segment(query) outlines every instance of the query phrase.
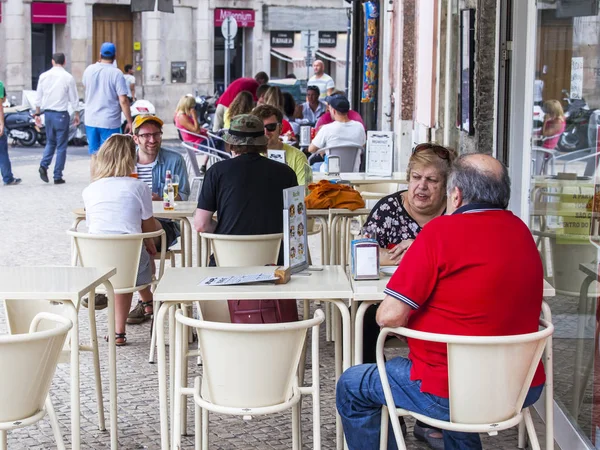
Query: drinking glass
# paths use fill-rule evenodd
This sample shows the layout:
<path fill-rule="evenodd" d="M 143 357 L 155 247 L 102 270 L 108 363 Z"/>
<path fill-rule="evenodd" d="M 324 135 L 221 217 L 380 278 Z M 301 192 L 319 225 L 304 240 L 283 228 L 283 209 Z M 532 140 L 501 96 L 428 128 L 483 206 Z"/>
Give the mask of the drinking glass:
<path fill-rule="evenodd" d="M 179 175 L 175 174 L 172 174 L 172 182 L 174 190 L 174 197 L 177 198 L 179 191 L 179 185 L 180 179 Z"/>

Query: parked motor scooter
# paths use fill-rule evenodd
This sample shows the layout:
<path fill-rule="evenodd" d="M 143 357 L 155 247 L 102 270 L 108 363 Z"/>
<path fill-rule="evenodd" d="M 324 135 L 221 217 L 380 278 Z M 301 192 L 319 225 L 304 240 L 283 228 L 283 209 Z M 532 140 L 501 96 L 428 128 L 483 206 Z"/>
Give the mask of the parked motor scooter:
<path fill-rule="evenodd" d="M 558 150 L 565 153 L 588 149 L 592 148 L 596 149 L 596 140 L 599 110 L 590 110 L 589 106 L 583 97 L 582 99 L 571 98 L 566 90 L 562 91 L 567 95 L 563 100 L 568 104 L 565 112 L 566 122 L 565 130 L 562 134 L 557 145 Z"/>
<path fill-rule="evenodd" d="M 5 125 L 6 135 L 20 145 L 29 147 L 34 146 L 38 138 L 38 133 L 36 129 L 35 119 L 27 106 L 4 108 Z"/>
<path fill-rule="evenodd" d="M 136 116 L 141 115 L 149 114 L 154 115 L 156 114 L 156 110 L 154 106 L 150 101 L 141 99 L 136 101 L 130 105 L 130 109 L 132 121 L 132 123 Z M 121 116 L 122 122 L 121 131 L 124 132 L 127 122 L 124 114 L 122 112 Z"/>
<path fill-rule="evenodd" d="M 216 110 L 216 102 L 219 97 L 219 93 L 215 91 L 215 94 L 211 96 L 205 95 L 199 95 L 197 89 L 194 96 L 196 101 L 196 107 L 195 107 L 198 116 L 198 120 L 202 127 L 212 131 L 212 127 Z"/>

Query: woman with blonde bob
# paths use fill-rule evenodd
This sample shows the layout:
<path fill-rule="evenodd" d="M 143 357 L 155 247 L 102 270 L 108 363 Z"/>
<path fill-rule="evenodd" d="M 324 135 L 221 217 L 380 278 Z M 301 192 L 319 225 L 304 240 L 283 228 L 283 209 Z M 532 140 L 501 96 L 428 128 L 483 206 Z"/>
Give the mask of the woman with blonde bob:
<path fill-rule="evenodd" d="M 175 124 L 181 135 L 181 140 L 194 144 L 206 144 L 208 137 L 207 131 L 199 123 L 196 108 L 196 100 L 190 95 L 186 95 L 180 99 L 176 107 L 174 118 Z M 205 172 L 208 159 L 206 155 L 201 162 L 201 172 Z"/>
<path fill-rule="evenodd" d="M 88 229 L 90 234 L 135 234 L 159 230 L 153 217 L 152 202 L 152 194 L 149 187 L 143 182 L 132 176 L 136 166 L 136 153 L 135 144 L 131 136 L 118 134 L 109 137 L 101 147 L 97 155 L 94 176 L 91 184 L 85 188 L 82 194 L 85 206 Z M 126 345 L 126 320 L 131 306 L 132 294 L 116 294 L 115 301 L 116 346 Z M 141 253 L 136 285 L 140 286 L 152 282 L 153 262 L 150 257 L 156 253 L 156 247 L 153 239 L 147 239 Z M 146 314 L 152 314 L 153 296 L 149 287 L 139 291 Z"/>
<path fill-rule="evenodd" d="M 544 109 L 545 115 L 542 133 L 543 135 L 543 140 L 542 147 L 548 149 L 554 149 L 558 143 L 561 135 L 565 130 L 566 126 L 566 122 L 563 108 L 561 104 L 558 100 L 549 100 L 544 103 Z"/>

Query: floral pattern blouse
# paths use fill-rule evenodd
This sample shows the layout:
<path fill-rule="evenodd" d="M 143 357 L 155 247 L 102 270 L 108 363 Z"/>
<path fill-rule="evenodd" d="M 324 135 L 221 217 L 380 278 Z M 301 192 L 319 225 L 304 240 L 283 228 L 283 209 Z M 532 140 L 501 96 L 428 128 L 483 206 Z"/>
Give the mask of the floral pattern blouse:
<path fill-rule="evenodd" d="M 422 229 L 418 223 L 411 217 L 403 206 L 402 201 L 401 194 L 408 191 L 402 191 L 394 193 L 383 198 L 378 202 L 372 210 L 364 225 L 364 230 L 371 232 L 381 248 L 388 248 L 405 240 L 411 239 L 415 239 Z"/>

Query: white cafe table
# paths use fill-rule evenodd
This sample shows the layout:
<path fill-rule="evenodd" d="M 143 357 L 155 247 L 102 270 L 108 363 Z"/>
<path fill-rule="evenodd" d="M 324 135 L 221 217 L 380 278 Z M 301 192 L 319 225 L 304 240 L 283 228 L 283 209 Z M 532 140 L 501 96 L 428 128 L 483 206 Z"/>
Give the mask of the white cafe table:
<path fill-rule="evenodd" d="M 162 201 L 153 201 L 153 216 L 156 218 L 176 220 L 181 223 L 181 246 L 182 252 L 181 256 L 182 260 L 182 266 L 192 267 L 192 225 L 190 220 L 194 215 L 197 206 L 196 202 L 190 201 L 176 201 L 176 205 L 174 210 L 165 210 Z M 72 226 L 75 230 L 78 224 L 86 218 L 84 208 L 77 208 L 72 211 L 76 218 Z"/>
<path fill-rule="evenodd" d="M 0 300 L 44 300 L 62 302 L 67 308 L 69 319 L 72 320 L 70 365 L 71 377 L 71 415 L 72 449 L 82 449 L 80 435 L 80 396 L 79 337 L 78 310 L 81 299 L 88 294 L 92 295 L 98 286 L 103 285 L 108 299 L 109 374 L 110 396 L 110 422 L 111 450 L 118 449 L 117 434 L 117 399 L 116 366 L 115 328 L 114 313 L 114 290 L 109 280 L 117 271 L 113 268 L 53 267 L 40 266 L 36 267 L 0 267 Z"/>
<path fill-rule="evenodd" d="M 343 180 L 348 182 L 352 185 L 363 185 L 385 183 L 406 183 L 406 172 L 394 172 L 391 176 L 369 175 L 363 172 L 355 172 L 341 173 L 337 175 L 331 175 L 319 172 L 313 172 L 313 181 L 316 182 L 323 180 Z"/>
<path fill-rule="evenodd" d="M 341 329 L 344 333 L 335 341 L 336 367 L 336 376 L 351 366 L 351 322 L 347 304 L 353 295 L 350 283 L 343 268 L 339 266 L 316 267 L 306 272 L 308 275 L 295 274 L 287 284 L 260 283 L 231 286 L 199 286 L 200 282 L 208 277 L 266 273 L 273 272 L 274 267 L 257 266 L 240 268 L 214 267 L 174 268 L 166 270 L 154 293 L 154 300 L 162 303 L 156 316 L 158 360 L 161 439 L 162 449 L 169 450 L 169 434 L 167 388 L 167 374 L 164 323 L 167 313 L 178 304 L 200 301 L 224 301 L 229 299 L 250 300 L 262 299 L 305 300 L 329 301 L 339 309 L 342 319 L 342 327 L 337 326 L 338 333 Z M 342 447 L 343 437 L 341 426 L 338 420 L 337 435 L 338 439 L 337 443 L 338 449 Z M 174 345 L 169 346 L 170 361 L 174 361 L 175 355 Z M 170 342 L 174 342 L 174 330 L 169 329 Z M 177 437 L 182 430 L 173 430 Z"/>

